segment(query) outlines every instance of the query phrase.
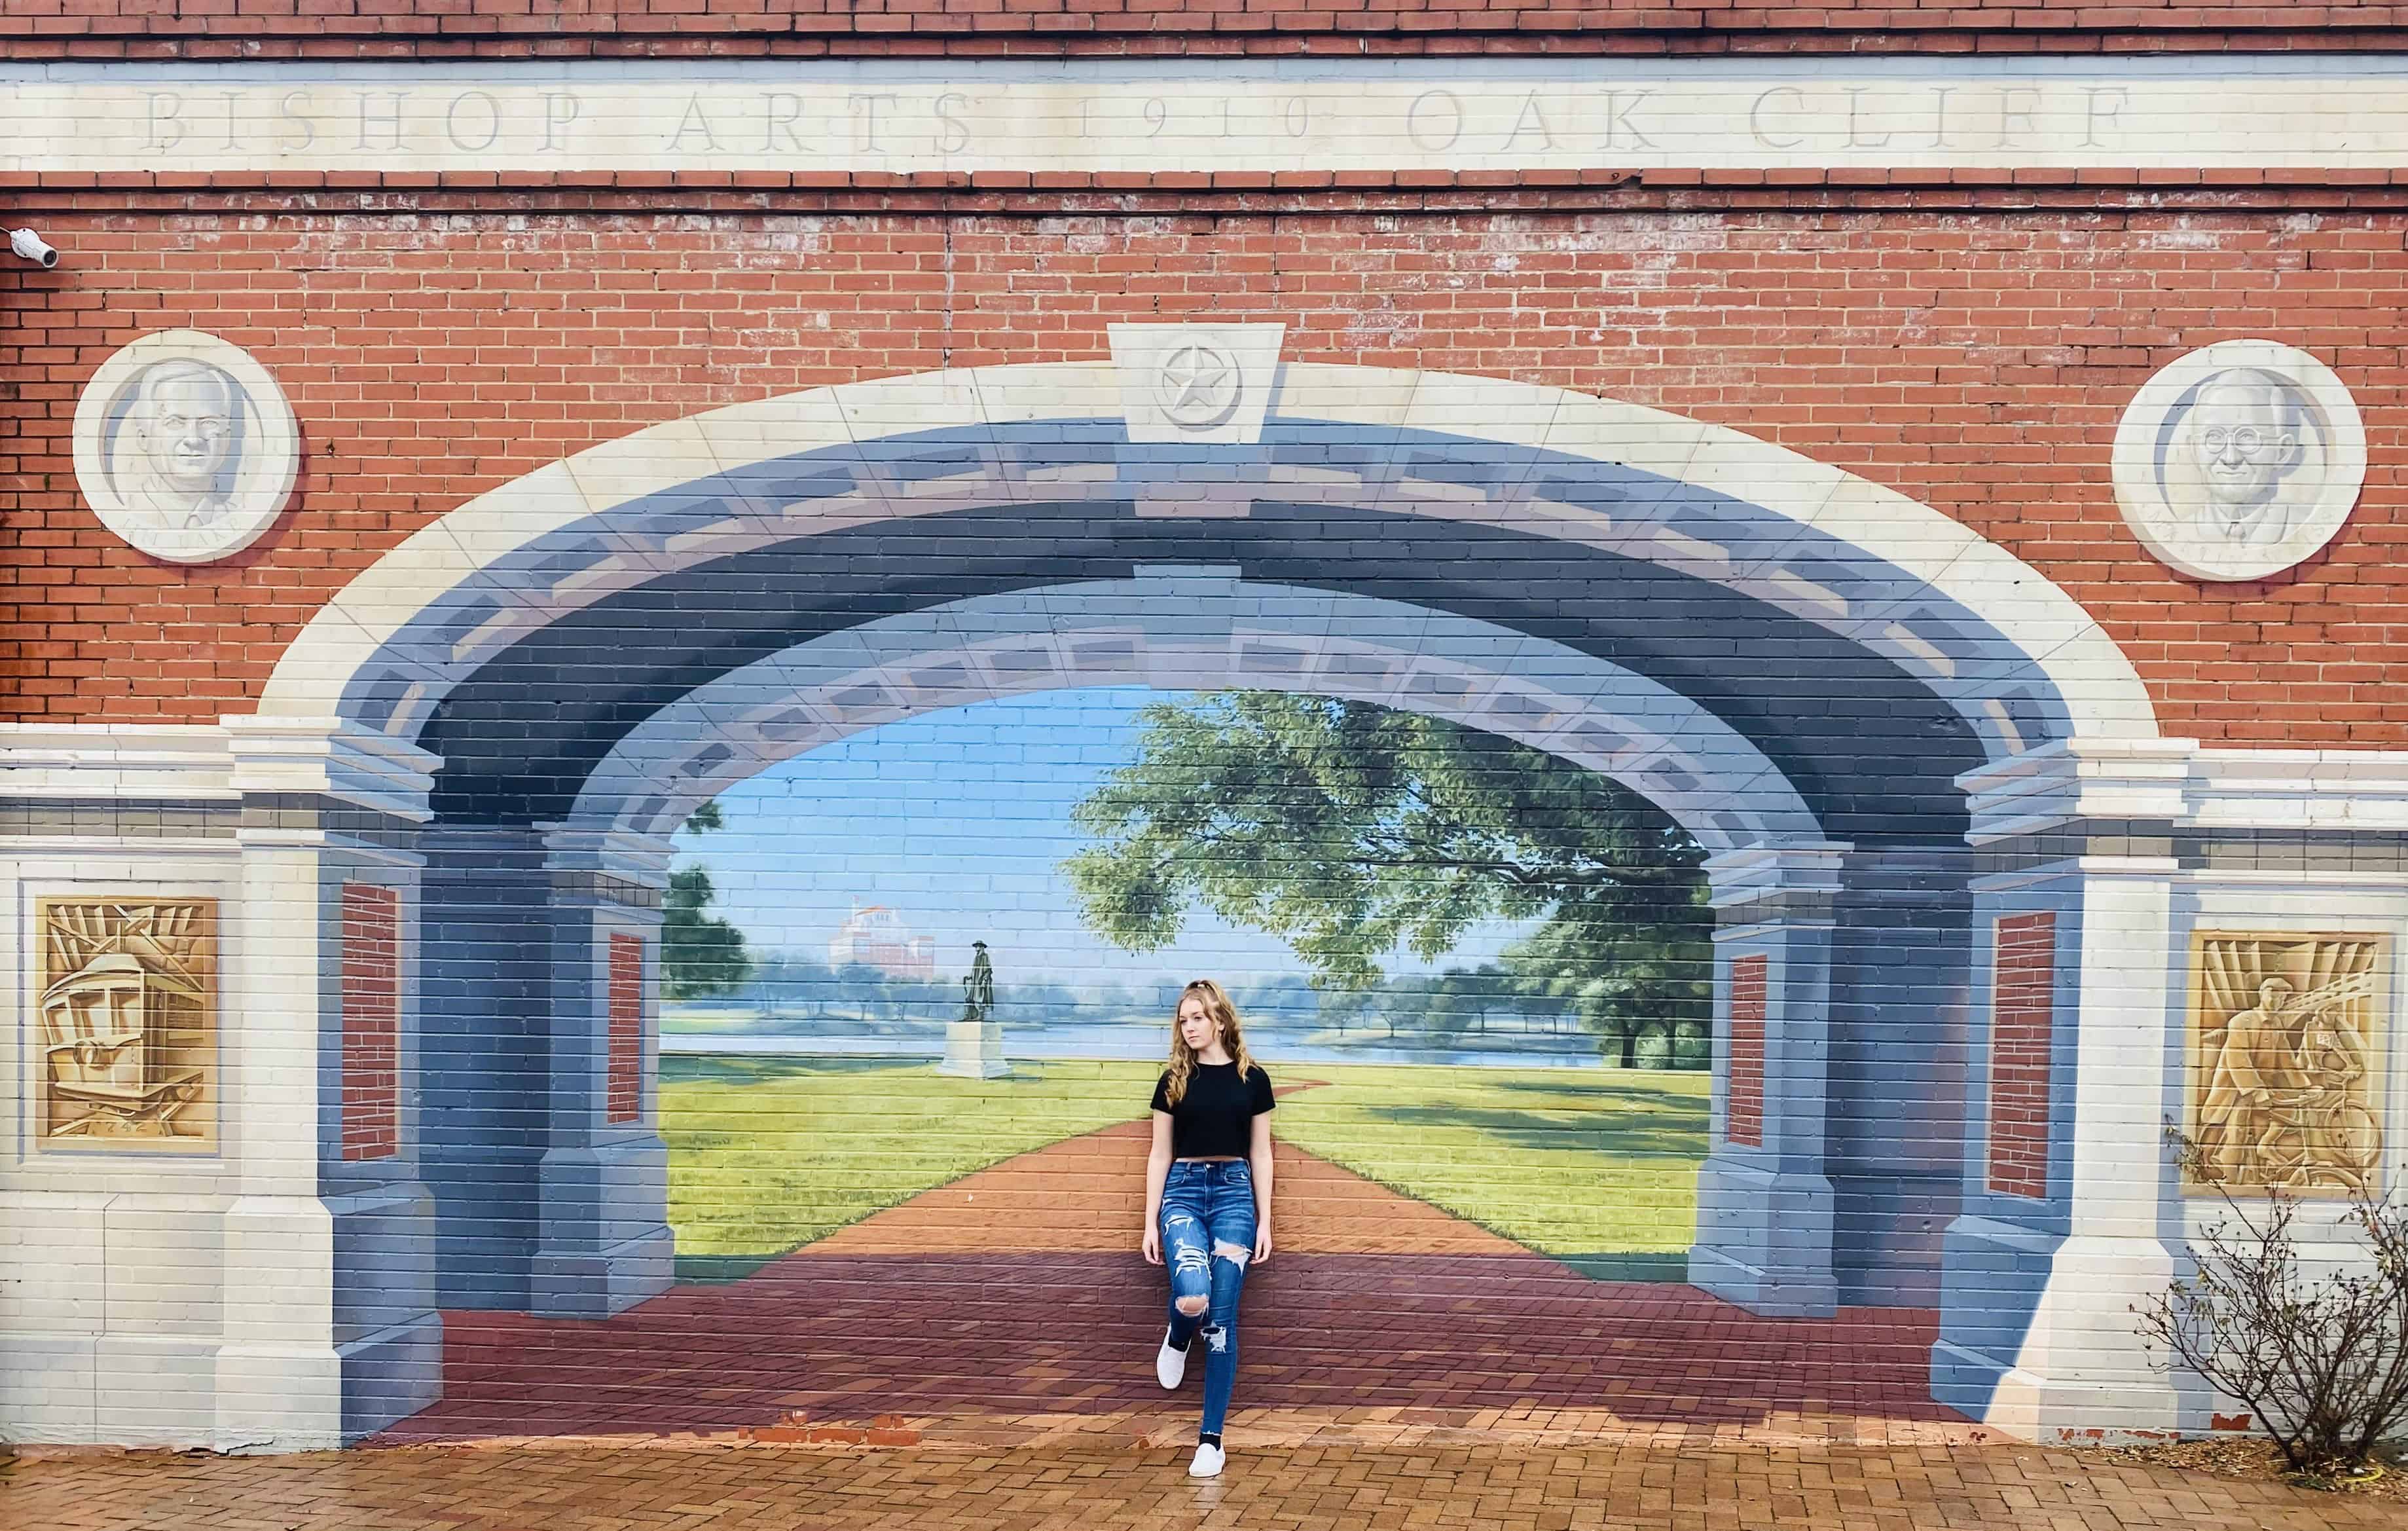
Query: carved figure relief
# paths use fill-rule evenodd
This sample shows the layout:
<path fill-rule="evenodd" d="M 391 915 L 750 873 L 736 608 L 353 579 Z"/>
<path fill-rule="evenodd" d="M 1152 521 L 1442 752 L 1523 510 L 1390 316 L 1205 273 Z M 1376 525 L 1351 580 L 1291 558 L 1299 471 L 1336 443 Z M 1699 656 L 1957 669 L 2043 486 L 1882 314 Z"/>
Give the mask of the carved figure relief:
<path fill-rule="evenodd" d="M 2157 557 L 2185 573 L 2214 581 L 2263 578 L 2291 567 L 2321 548 L 2336 533 L 2357 500 L 2367 463 L 2362 424 L 2351 395 L 2331 371 L 2304 352 L 2266 340 L 2238 340 L 2205 347 L 2169 365 L 2145 384 L 2125 412 L 2116 438 L 2113 476 L 2124 518 Z"/>
<path fill-rule="evenodd" d="M 284 505 L 297 469 L 297 426 L 273 379 L 246 354 L 218 338 L 194 331 L 168 331 L 135 341 L 105 361 L 80 397 L 75 430 L 76 472 L 85 498 L 113 532 L 143 552 L 172 562 L 195 563 L 222 558 L 249 544 L 265 530 Z"/>
<path fill-rule="evenodd" d="M 42 1147 L 211 1148 L 215 1140 L 217 937 L 215 900 L 119 902 L 79 898 L 40 900 L 36 1132 Z"/>
<path fill-rule="evenodd" d="M 2372 1190 L 2382 1151 L 2380 1040 L 2388 1004 L 2388 954 L 2383 938 L 2364 935 L 2202 932 L 2193 938 L 2188 1130 L 2201 1150 L 2200 1163 L 2207 1181 L 2233 1188 L 2275 1189 L 2311 1196 Z"/>

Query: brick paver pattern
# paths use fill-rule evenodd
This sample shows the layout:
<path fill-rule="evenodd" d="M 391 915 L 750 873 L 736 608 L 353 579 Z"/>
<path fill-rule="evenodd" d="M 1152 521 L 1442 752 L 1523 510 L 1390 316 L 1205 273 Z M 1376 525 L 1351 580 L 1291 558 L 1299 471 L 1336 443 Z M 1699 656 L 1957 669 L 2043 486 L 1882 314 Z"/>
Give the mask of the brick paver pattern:
<path fill-rule="evenodd" d="M 868 1218 L 731 1284 L 681 1286 L 602 1323 L 482 1312 L 447 1313 L 444 1399 L 380 1437 L 382 1443 L 757 1432 L 803 1420 L 901 1426 L 914 1438 L 1026 1439 L 1074 1416 L 1132 1418 L 1165 1405 L 1151 1365 L 1162 1321 L 1164 1276 L 1137 1256 L 1147 1123 L 1137 1121 L 1024 1154 Z M 1825 1322 L 1760 1318 L 1680 1283 L 1598 1280 L 1282 1142 L 1278 1151 L 1277 1253 L 1248 1278 L 1236 1423 L 1261 1440 L 1302 1440 L 1328 1423 L 1482 1424 L 1556 1435 L 1647 1426 L 1658 1438 L 1721 1439 L 1733 1429 L 1860 1441 L 1962 1437 L 1967 1422 L 1929 1400 L 1927 1370 L 1936 1315 L 1922 1309 L 1850 1308 Z"/>
<path fill-rule="evenodd" d="M 51 1531 L 165 1527 L 214 1531 L 825 1531 L 909 1526 L 917 1531 L 1068 1531 L 1126 1526 L 1244 1526 L 1363 1531 L 1567 1531 L 1570 1528 L 1712 1527 L 1718 1531 L 1934 1531 L 1972 1526 L 2027 1531 L 2358 1531 L 2398 1526 L 2397 1504 L 2302 1491 L 2271 1483 L 2197 1478 L 2093 1455 L 2007 1445 L 1672 1450 L 1638 1443 L 1525 1449 L 1486 1442 L 1311 1445 L 1233 1453 L 1223 1479 L 1198 1483 L 1183 1477 L 1184 1448 L 1093 1440 L 992 1452 L 932 1448 L 867 1452 L 769 1445 L 552 1449 L 433 1448 L 236 1458 L 140 1453 L 28 1462 L 0 1490 L 0 1523 Z"/>

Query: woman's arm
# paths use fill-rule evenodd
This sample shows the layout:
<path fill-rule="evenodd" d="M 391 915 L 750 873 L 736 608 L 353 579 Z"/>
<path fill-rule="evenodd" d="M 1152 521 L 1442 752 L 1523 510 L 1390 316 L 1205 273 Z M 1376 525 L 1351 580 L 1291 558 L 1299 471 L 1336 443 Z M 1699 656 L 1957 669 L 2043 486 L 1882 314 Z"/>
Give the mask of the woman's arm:
<path fill-rule="evenodd" d="M 1141 1252 L 1148 1263 L 1161 1265 L 1163 1259 L 1160 1245 L 1160 1206 L 1168 1168 L 1173 1158 L 1172 1116 L 1167 1112 L 1156 1110 L 1153 1112 L 1152 1140 L 1147 1163 L 1144 1227 L 1141 1241 Z"/>
<path fill-rule="evenodd" d="M 1272 1251 L 1272 1225 L 1273 1160 L 1269 1113 L 1264 1112 L 1252 1117 L 1252 1136 L 1249 1157 L 1256 1204 L 1256 1237 L 1254 1259 L 1256 1264 L 1267 1262 Z"/>

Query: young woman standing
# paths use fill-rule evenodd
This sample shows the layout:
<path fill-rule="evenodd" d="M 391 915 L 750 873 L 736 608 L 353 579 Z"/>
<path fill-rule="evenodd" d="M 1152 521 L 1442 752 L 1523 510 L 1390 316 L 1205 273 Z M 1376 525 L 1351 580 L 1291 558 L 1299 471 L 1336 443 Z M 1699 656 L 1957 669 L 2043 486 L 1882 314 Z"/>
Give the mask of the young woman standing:
<path fill-rule="evenodd" d="M 1206 1347 L 1203 1416 L 1190 1476 L 1214 1477 L 1224 1466 L 1222 1432 L 1239 1363 L 1236 1321 L 1245 1270 L 1270 1256 L 1273 1171 L 1269 1120 L 1274 1103 L 1270 1081 L 1246 1050 L 1237 1012 L 1224 989 L 1210 979 L 1187 984 L 1178 1005 L 1168 1062 L 1153 1097 L 1153 1138 L 1147 1171 L 1146 1225 L 1140 1249 L 1148 1263 L 1168 1265 L 1170 1306 L 1168 1329 L 1156 1358 L 1158 1379 L 1167 1390 L 1181 1385 L 1192 1343 L 1200 1336 Z"/>

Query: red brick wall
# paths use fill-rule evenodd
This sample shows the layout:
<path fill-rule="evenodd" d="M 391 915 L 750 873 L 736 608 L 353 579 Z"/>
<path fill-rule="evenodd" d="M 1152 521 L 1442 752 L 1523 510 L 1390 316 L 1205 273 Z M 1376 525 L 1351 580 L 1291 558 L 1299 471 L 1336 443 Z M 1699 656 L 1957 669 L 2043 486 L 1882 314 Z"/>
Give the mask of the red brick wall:
<path fill-rule="evenodd" d="M 2019 37 L 2023 48 L 2091 49 L 2120 37 L 2224 38 L 2263 48 L 2269 32 L 2295 44 L 2315 45 L 2319 30 L 2348 29 L 2361 47 L 2367 31 L 2408 22 L 2408 7 L 2368 0 L 2282 4 L 2249 0 L 1600 0 L 1570 6 L 1507 0 L 1426 5 L 1411 0 L 1366 0 L 1338 7 L 1314 0 L 984 0 L 942 4 L 931 0 L 587 0 L 569 6 L 540 0 L 230 0 L 167 7 L 157 0 L 14 0 L 0 12 L 0 39 L 22 56 L 50 51 L 79 57 L 158 56 L 163 45 L 194 57 L 342 51 L 376 56 L 652 51 L 818 53 L 1037 51 L 1254 51 L 1464 50 L 1489 45 L 1729 48 L 1773 40 L 1789 49 L 1824 36 L 1843 48 L 1968 47 L 1983 34 Z"/>
<path fill-rule="evenodd" d="M 607 1090 L 606 1119 L 613 1124 L 640 1120 L 645 1001 L 645 941 L 639 936 L 613 932 L 609 940 Z"/>
<path fill-rule="evenodd" d="M 347 1161 L 377 1160 L 397 1153 L 399 1146 L 398 1047 L 399 1019 L 400 900 L 394 888 L 347 882 L 342 888 L 342 1158 Z"/>
<path fill-rule="evenodd" d="M 1995 1192 L 2037 1198 L 2047 1196 L 2050 1130 L 2050 1072 L 2055 963 L 2056 916 L 2043 912 L 2002 917 L 1995 923 L 1994 976 L 1989 1052 L 1988 1188 Z"/>
<path fill-rule="evenodd" d="M 2401 469 L 2408 458 L 2406 215 L 1717 213 L 1136 218 L 716 217 L 711 219 L 438 217 L 53 215 L 45 229 L 69 254 L 58 272 L 0 275 L 1 708 L 8 718 L 205 720 L 251 708 L 280 652 L 324 597 L 409 532 L 480 491 L 595 441 L 706 409 L 808 386 L 933 368 L 1103 356 L 1111 321 L 1186 316 L 1286 322 L 1289 358 L 1448 368 L 1593 390 L 1733 426 L 1897 487 L 2004 544 L 2083 599 L 2146 677 L 2167 730 L 2225 742 L 2408 746 L 2408 706 L 2381 677 L 2408 657 Z M 2147 558 L 2116 514 L 2107 468 L 2116 415 L 2154 368 L 2208 340 L 2262 334 L 2307 346 L 2338 368 L 2364 410 L 2373 467 L 2353 520 L 2324 553 L 2274 582 L 2203 586 Z M 67 444 L 76 390 L 109 351 L 142 332 L 189 324 L 250 347 L 280 377 L 301 419 L 307 452 L 297 510 L 243 556 L 190 570 L 150 562 L 104 531 L 75 492 Z"/>
<path fill-rule="evenodd" d="M 1725 1140 L 1735 1145 L 1756 1147 L 1762 1146 L 1769 959 L 1761 954 L 1737 958 L 1731 967 L 1729 1011 L 1729 1047 Z"/>

